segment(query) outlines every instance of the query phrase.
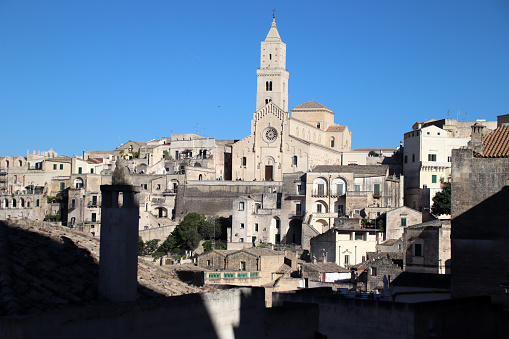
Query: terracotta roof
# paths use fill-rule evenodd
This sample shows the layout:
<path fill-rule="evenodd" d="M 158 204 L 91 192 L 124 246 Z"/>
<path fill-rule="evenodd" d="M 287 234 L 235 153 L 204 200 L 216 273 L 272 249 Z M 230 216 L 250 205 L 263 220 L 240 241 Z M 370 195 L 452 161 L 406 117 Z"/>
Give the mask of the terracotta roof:
<path fill-rule="evenodd" d="M 313 100 L 306 102 L 294 107 L 292 110 L 292 111 L 297 110 L 326 110 L 332 113 L 332 111 L 328 108 L 324 106 Z"/>
<path fill-rule="evenodd" d="M 103 158 L 90 158 L 86 160 L 87 163 L 94 164 L 98 164 L 103 163 Z"/>
<path fill-rule="evenodd" d="M 385 176 L 389 167 L 385 165 L 357 165 L 353 166 L 331 165 L 318 165 L 313 168 L 312 171 L 313 172 L 341 173 L 367 174 L 379 176 Z"/>
<path fill-rule="evenodd" d="M 328 262 L 325 263 L 304 263 L 302 266 L 303 271 L 310 272 L 329 273 L 333 273 L 337 272 L 342 273 L 348 273 L 351 271 L 338 265 L 334 263 Z"/>
<path fill-rule="evenodd" d="M 329 126 L 326 131 L 327 132 L 341 132 L 345 131 L 346 127 L 347 126 L 332 125 L 334 126 Z"/>
<path fill-rule="evenodd" d="M 486 136 L 483 140 L 483 157 L 495 158 L 498 157 L 509 157 L 509 126 L 504 125 L 499 127 L 494 131 Z"/>

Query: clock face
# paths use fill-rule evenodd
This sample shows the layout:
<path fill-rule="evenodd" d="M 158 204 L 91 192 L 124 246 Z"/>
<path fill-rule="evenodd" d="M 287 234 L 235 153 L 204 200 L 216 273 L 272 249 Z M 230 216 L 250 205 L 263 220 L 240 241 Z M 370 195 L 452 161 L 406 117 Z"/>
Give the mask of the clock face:
<path fill-rule="evenodd" d="M 271 127 L 270 127 L 266 129 L 264 133 L 265 137 L 265 138 L 268 142 L 272 142 L 277 139 L 278 134 L 277 130 L 275 128 Z"/>

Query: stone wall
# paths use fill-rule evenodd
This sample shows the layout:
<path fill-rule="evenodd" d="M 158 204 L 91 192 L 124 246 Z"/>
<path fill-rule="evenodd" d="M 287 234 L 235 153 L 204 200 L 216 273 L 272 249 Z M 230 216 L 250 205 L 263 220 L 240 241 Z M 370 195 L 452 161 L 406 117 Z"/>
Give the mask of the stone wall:
<path fill-rule="evenodd" d="M 158 227 L 139 231 L 139 236 L 146 242 L 150 240 L 156 239 L 160 239 L 161 240 L 160 244 L 172 233 L 176 226 L 172 225 L 170 226 Z"/>
<path fill-rule="evenodd" d="M 509 199 L 509 158 L 474 158 L 471 150 L 453 150 L 452 167 L 451 229 L 452 277 L 451 284 L 453 297 L 457 297 L 486 294 L 491 296 L 494 303 L 503 303 L 509 308 L 508 298 L 500 284 L 507 281 L 509 262 L 507 251 L 509 247 L 509 235 L 507 231 L 507 225 L 509 221 L 509 210 L 507 206 Z"/>
<path fill-rule="evenodd" d="M 266 193 L 281 192 L 282 182 L 276 182 L 254 181 L 250 182 L 238 181 L 212 181 L 206 182 L 202 181 L 200 182 L 193 182 L 179 185 L 176 203 L 176 213 L 175 218 L 180 221 L 187 213 L 195 212 L 205 215 L 214 215 L 228 217 L 232 214 L 232 208 L 234 199 L 242 195 Z"/>
<path fill-rule="evenodd" d="M 422 303 L 395 303 L 391 302 L 348 298 L 333 296 L 330 287 L 308 290 L 302 290 L 291 293 L 273 293 L 273 306 L 292 305 L 296 302 L 315 303 L 319 305 L 319 331 L 329 339 L 344 338 L 425 338 L 433 337 L 446 338 L 458 338 L 462 337 L 477 338 L 500 337 L 504 330 L 497 326 L 504 324 L 500 314 L 491 311 L 489 298 L 485 297 L 468 298 L 453 300 L 445 300 Z"/>

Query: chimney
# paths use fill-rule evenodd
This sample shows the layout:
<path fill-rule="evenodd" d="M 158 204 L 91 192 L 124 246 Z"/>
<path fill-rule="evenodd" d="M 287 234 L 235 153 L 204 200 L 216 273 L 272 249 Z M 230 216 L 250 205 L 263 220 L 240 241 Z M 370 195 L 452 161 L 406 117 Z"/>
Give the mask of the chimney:
<path fill-rule="evenodd" d="M 139 213 L 138 200 L 136 194 L 140 192 L 131 185 L 123 184 L 115 185 L 101 185 L 102 200 L 101 213 L 100 253 L 99 272 L 99 294 L 104 298 L 112 302 L 127 302 L 136 300 L 137 290 L 138 241 Z M 119 197 L 123 199 L 119 205 Z"/>

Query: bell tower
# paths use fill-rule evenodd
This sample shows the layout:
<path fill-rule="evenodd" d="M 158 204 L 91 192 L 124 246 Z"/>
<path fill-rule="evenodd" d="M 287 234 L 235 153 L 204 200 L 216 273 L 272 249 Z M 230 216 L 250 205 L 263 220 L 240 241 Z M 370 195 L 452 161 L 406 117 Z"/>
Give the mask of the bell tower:
<path fill-rule="evenodd" d="M 281 39 L 276 26 L 275 17 L 273 13 L 273 20 L 271 27 L 265 40 L 261 42 L 261 48 L 260 67 L 257 71 L 257 88 L 256 111 L 271 101 L 285 112 L 288 112 L 288 85 L 289 73 L 286 69 L 286 44 Z"/>

